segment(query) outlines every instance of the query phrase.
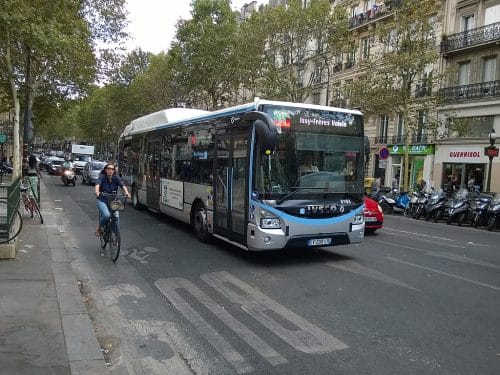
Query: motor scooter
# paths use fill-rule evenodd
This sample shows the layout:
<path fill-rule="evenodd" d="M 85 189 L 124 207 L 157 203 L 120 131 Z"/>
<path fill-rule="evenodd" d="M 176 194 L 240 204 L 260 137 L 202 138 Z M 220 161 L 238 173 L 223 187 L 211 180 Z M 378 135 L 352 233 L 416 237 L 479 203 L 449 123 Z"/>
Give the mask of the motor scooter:
<path fill-rule="evenodd" d="M 486 226 L 488 223 L 488 218 L 487 214 L 488 212 L 488 208 L 493 197 L 491 194 L 485 194 L 481 194 L 472 202 L 471 207 L 473 215 L 473 227 L 476 228 L 479 226 Z"/>
<path fill-rule="evenodd" d="M 447 210 L 447 219 L 446 223 L 450 225 L 452 221 L 456 221 L 460 227 L 467 219 L 472 218 L 471 202 L 471 198 L 467 189 L 461 187 L 456 193 L 449 205 Z"/>
<path fill-rule="evenodd" d="M 432 217 L 436 223 L 442 218 L 445 208 L 445 204 L 448 198 L 445 192 L 441 189 L 433 191 L 430 196 L 425 208 L 425 220 L 427 221 Z"/>
<path fill-rule="evenodd" d="M 412 217 L 413 218 L 418 220 L 421 216 L 425 216 L 425 209 L 430 196 L 431 195 L 422 191 L 418 193 L 418 197 L 416 205 L 416 208 Z"/>
<path fill-rule="evenodd" d="M 496 193 L 494 197 L 492 199 L 487 210 L 488 224 L 488 231 L 492 231 L 497 225 L 500 221 L 499 216 L 500 218 L 500 193 Z"/>
<path fill-rule="evenodd" d="M 74 187 L 76 183 L 76 177 L 75 172 L 73 168 L 69 168 L 67 169 L 66 169 L 62 172 L 61 179 L 65 186 L 67 186 L 71 183 Z"/>

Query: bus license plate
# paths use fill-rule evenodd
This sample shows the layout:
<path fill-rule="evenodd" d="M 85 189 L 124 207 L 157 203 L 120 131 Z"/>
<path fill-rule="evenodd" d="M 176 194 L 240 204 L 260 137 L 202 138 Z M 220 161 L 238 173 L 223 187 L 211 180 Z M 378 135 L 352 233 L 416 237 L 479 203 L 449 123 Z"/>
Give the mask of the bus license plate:
<path fill-rule="evenodd" d="M 312 239 L 308 240 L 308 246 L 320 246 L 329 245 L 332 243 L 332 239 L 330 238 L 322 238 L 320 239 Z"/>

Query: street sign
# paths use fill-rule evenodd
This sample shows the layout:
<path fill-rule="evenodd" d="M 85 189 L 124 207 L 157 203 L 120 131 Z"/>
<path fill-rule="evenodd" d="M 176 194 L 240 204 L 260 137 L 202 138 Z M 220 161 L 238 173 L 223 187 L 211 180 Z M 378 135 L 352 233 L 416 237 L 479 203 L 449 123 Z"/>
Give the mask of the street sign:
<path fill-rule="evenodd" d="M 490 146 L 486 147 L 485 147 L 484 151 L 484 155 L 490 157 L 498 157 L 499 153 L 499 148 L 494 147 Z"/>
<path fill-rule="evenodd" d="M 388 161 L 386 160 L 379 160 L 379 165 L 378 165 L 380 169 L 386 169 L 387 167 Z"/>
<path fill-rule="evenodd" d="M 384 160 L 388 158 L 390 154 L 390 152 L 388 148 L 386 147 L 382 147 L 379 152 L 379 155 L 380 159 Z"/>
<path fill-rule="evenodd" d="M 2 144 L 6 143 L 7 139 L 7 135 L 5 134 L 0 134 L 0 144 Z"/>

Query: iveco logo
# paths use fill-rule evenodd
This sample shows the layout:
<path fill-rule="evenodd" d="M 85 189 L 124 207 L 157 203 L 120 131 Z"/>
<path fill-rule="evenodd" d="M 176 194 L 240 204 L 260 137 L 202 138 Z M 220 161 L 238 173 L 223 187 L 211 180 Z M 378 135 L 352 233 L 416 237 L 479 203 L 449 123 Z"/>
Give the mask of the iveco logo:
<path fill-rule="evenodd" d="M 337 209 L 336 205 L 307 205 L 306 208 L 307 213 L 312 214 L 328 213 L 332 213 L 336 211 Z"/>

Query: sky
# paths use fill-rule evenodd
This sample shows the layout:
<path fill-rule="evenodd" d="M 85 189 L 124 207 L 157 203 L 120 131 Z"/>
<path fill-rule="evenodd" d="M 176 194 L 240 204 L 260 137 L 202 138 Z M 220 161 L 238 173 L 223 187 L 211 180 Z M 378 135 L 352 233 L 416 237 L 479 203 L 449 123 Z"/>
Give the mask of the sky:
<path fill-rule="evenodd" d="M 127 50 L 131 51 L 139 46 L 142 50 L 157 54 L 163 51 L 167 51 L 175 35 L 175 25 L 180 18 L 185 19 L 190 18 L 190 6 L 191 0 L 127 0 L 127 4 L 129 24 L 126 30 L 132 37 L 126 44 Z M 244 4 L 252 2 L 250 0 L 232 0 L 232 8 L 236 10 L 240 10 Z M 258 5 L 267 3 L 266 0 L 257 1 Z"/>

